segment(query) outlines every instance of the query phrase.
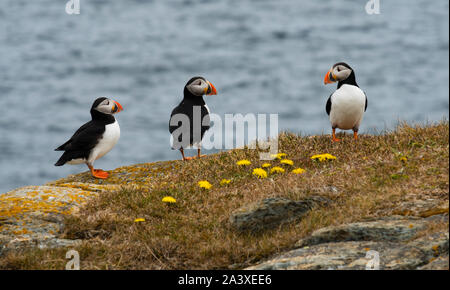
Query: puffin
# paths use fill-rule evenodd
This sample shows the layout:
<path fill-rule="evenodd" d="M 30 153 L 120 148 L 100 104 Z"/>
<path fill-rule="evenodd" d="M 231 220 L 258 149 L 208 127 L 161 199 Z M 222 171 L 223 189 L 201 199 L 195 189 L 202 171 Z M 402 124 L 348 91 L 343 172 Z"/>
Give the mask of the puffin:
<path fill-rule="evenodd" d="M 181 151 L 182 159 L 184 161 L 202 157 L 201 152 L 201 141 L 205 133 L 210 127 L 209 109 L 202 96 L 209 95 L 216 95 L 217 91 L 213 84 L 203 77 L 199 76 L 194 76 L 185 84 L 183 92 L 184 96 L 182 101 L 172 111 L 169 122 L 169 131 L 173 139 L 172 149 L 177 149 Z M 184 153 L 184 148 L 190 148 L 195 147 L 198 149 L 197 156 L 190 157 L 186 157 Z"/>
<path fill-rule="evenodd" d="M 120 103 L 105 97 L 100 97 L 95 100 L 90 110 L 92 120 L 81 126 L 67 142 L 55 149 L 55 151 L 65 151 L 54 166 L 61 166 L 65 164 L 80 164 L 85 163 L 88 167 L 93 177 L 100 179 L 106 179 L 109 174 L 101 169 L 94 169 L 94 162 L 109 152 L 116 144 L 120 137 L 120 128 L 118 123 L 113 115 L 123 110 L 123 108 Z"/>
<path fill-rule="evenodd" d="M 352 129 L 354 134 L 354 139 L 357 140 L 359 127 L 363 118 L 364 112 L 366 111 L 368 102 L 366 94 L 361 90 L 356 82 L 355 73 L 353 69 L 349 65 L 344 62 L 340 62 L 333 65 L 330 70 L 326 73 L 324 80 L 325 85 L 331 83 L 338 82 L 336 91 L 331 94 L 328 99 L 326 105 L 326 112 L 329 116 L 330 121 L 332 128 L 332 138 L 333 142 L 337 142 L 341 139 L 336 138 L 335 129 L 348 130 Z"/>

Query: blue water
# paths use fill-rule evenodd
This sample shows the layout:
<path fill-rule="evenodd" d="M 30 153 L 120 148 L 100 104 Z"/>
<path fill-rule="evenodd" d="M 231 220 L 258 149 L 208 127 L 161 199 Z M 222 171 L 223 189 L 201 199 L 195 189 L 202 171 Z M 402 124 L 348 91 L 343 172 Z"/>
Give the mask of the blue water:
<path fill-rule="evenodd" d="M 107 155 L 95 163 L 98 168 L 110 169 L 129 164 L 179 158 L 179 152 L 169 150 L 168 119 L 172 108 L 180 102 L 184 83 L 194 75 L 203 75 L 216 86 L 220 94 L 206 98 L 211 111 L 222 116 L 227 113 L 279 113 L 279 129 L 310 134 L 329 133 L 330 128 L 325 109 L 326 99 L 336 86 L 323 86 L 323 77 L 333 63 L 346 60 L 355 70 L 358 83 L 368 96 L 369 105 L 360 131 L 372 133 L 391 128 L 400 120 L 422 122 L 448 118 L 449 66 L 449 0 L 380 0 L 381 15 L 368 15 L 364 8 L 367 1 L 220 0 L 210 1 L 187 0 L 131 1 L 81 0 L 81 15 L 65 14 L 65 1 L 49 0 L 43 1 L 1 0 L 0 8 L 0 193 L 24 185 L 39 184 L 88 169 L 81 165 L 53 167 L 60 154 L 52 150 L 67 140 L 80 125 L 89 120 L 89 109 L 94 99 L 100 96 L 108 96 L 120 102 L 125 110 L 117 115 L 122 131 L 118 145 Z"/>

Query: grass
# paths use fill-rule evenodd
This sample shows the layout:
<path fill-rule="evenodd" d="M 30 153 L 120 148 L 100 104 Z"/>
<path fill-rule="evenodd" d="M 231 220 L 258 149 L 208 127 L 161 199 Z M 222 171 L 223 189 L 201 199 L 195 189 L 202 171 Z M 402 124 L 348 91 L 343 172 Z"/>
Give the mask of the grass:
<path fill-rule="evenodd" d="M 284 173 L 268 174 L 268 178 L 258 178 L 252 174 L 252 170 L 268 162 L 258 160 L 259 152 L 255 150 L 234 150 L 187 162 L 177 161 L 168 162 L 157 172 L 151 171 L 152 166 L 144 164 L 136 166 L 135 181 L 126 184 L 122 181 L 119 189 L 106 192 L 91 200 L 78 216 L 67 219 L 63 237 L 73 239 L 83 239 L 83 244 L 74 248 L 80 252 L 81 269 L 225 269 L 234 264 L 240 268 L 291 248 L 297 240 L 320 228 L 376 217 L 398 214 L 414 214 L 401 205 L 418 200 L 435 199 L 441 201 L 445 208 L 436 209 L 437 213 L 448 212 L 449 174 L 449 125 L 446 120 L 436 124 L 411 126 L 403 123 L 393 131 L 380 135 L 363 135 L 355 142 L 350 135 L 341 136 L 344 141 L 332 144 L 330 136 L 302 137 L 288 132 L 279 135 L 279 151 L 287 154 L 286 158 L 293 161 L 295 166 L 280 164 L 279 160 L 269 161 L 273 166 L 279 166 L 285 169 Z M 325 196 L 333 201 L 330 206 L 314 210 L 299 222 L 284 226 L 259 234 L 240 234 L 231 229 L 228 222 L 230 214 L 241 206 L 266 198 L 278 196 L 298 200 L 313 195 Z M 0 258 L 0 269 L 63 269 L 68 260 L 64 258 L 67 249 L 32 249 L 9 253 Z M 327 153 L 337 156 L 336 160 L 324 162 L 313 161 L 310 156 Z M 199 188 L 198 181 L 205 180 L 213 184 L 210 189 Z M 173 196 L 178 202 L 170 204 L 161 201 L 164 196 Z M 253 164 L 246 166 L 237 166 L 236 161 L 248 159 Z M 86 172 L 76 177 L 86 182 L 93 182 Z M 292 169 L 300 167 L 307 171 L 302 174 L 292 174 Z M 433 225 L 428 232 L 444 228 L 448 225 Z M 230 183 L 220 185 L 221 179 L 231 179 Z M 126 170 L 118 169 L 115 174 L 126 174 Z M 327 190 L 331 186 L 338 188 L 337 192 Z M 144 222 L 133 222 L 137 218 L 144 218 Z M 113 177 L 106 182 L 120 182 Z M 69 179 L 60 182 L 74 181 Z"/>

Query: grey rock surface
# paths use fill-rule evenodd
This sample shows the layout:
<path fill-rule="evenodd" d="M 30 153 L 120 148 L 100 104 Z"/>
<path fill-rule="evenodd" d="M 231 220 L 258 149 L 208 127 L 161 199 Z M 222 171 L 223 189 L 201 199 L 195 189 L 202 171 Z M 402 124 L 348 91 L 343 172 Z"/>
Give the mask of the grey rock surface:
<path fill-rule="evenodd" d="M 347 224 L 337 227 L 324 228 L 314 232 L 311 236 L 301 240 L 297 244 L 297 248 L 245 269 L 252 270 L 311 269 L 352 269 L 356 270 L 371 269 L 387 269 L 391 270 L 410 269 L 448 269 L 448 251 L 449 236 L 448 231 L 440 232 L 424 236 L 417 235 L 418 231 L 424 229 L 429 221 L 425 219 L 391 217 L 373 221 Z"/>
<path fill-rule="evenodd" d="M 410 218 L 406 220 L 395 216 L 374 221 L 353 223 L 340 226 L 327 227 L 316 231 L 308 237 L 297 242 L 296 246 L 300 247 L 329 242 L 354 241 L 399 241 L 408 239 L 413 237 L 418 230 L 422 230 L 426 227 L 427 221 L 420 219 Z"/>
<path fill-rule="evenodd" d="M 283 224 L 295 221 L 306 215 L 309 211 L 319 206 L 326 205 L 331 201 L 323 197 L 315 196 L 298 201 L 294 201 L 289 199 L 277 197 L 273 198 L 268 198 L 243 207 L 232 213 L 229 220 L 232 227 L 237 230 L 242 232 L 246 231 L 251 232 L 259 232 L 263 230 L 271 229 Z"/>

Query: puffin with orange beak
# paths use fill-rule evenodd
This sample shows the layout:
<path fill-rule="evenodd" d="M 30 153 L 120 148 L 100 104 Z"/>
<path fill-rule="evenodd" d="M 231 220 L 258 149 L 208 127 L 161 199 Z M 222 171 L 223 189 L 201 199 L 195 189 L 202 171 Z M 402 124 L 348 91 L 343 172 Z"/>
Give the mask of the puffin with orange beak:
<path fill-rule="evenodd" d="M 343 130 L 348 130 L 352 129 L 354 133 L 354 139 L 358 139 L 358 130 L 364 114 L 367 108 L 367 97 L 357 84 L 354 71 L 349 65 L 343 62 L 340 62 L 333 65 L 331 69 L 326 74 L 324 80 L 324 85 L 332 83 L 338 82 L 336 91 L 329 96 L 326 105 L 326 111 L 329 116 L 332 128 L 332 137 L 334 142 L 341 141 L 336 136 L 335 132 L 336 128 Z"/>
<path fill-rule="evenodd" d="M 197 76 L 190 79 L 184 87 L 184 95 L 183 99 L 179 105 L 173 109 L 169 122 L 169 131 L 173 138 L 172 141 L 172 149 L 178 149 L 181 153 L 184 161 L 202 157 L 201 152 L 201 141 L 205 133 L 210 127 L 209 109 L 203 98 L 204 95 L 216 95 L 217 91 L 213 84 L 204 78 L 199 76 Z M 186 157 L 183 150 L 191 147 L 197 147 L 197 156 L 193 157 Z"/>
<path fill-rule="evenodd" d="M 109 174 L 101 169 L 94 169 L 94 162 L 109 152 L 115 145 L 120 137 L 120 128 L 118 123 L 113 115 L 123 110 L 122 106 L 117 101 L 102 97 L 95 100 L 90 111 L 92 120 L 81 126 L 67 142 L 55 149 L 55 151 L 65 151 L 54 166 L 61 166 L 65 164 L 80 164 L 85 163 L 88 167 L 93 177 L 101 179 L 106 179 Z"/>

